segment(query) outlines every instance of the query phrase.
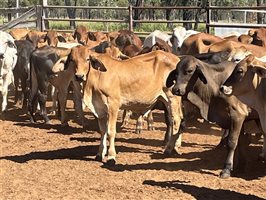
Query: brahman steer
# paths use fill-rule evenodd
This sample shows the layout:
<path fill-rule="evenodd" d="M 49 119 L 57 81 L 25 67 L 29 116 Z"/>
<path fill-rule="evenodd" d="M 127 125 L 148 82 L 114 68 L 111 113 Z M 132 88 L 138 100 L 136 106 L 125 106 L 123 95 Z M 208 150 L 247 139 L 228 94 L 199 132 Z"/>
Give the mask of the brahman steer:
<path fill-rule="evenodd" d="M 183 43 L 188 37 L 200 33 L 197 31 L 191 30 L 187 30 L 183 27 L 181 26 L 179 26 L 175 28 L 174 27 L 172 35 L 170 39 L 172 48 L 172 52 L 177 55 L 179 54 L 180 50 L 181 47 Z"/>
<path fill-rule="evenodd" d="M 157 51 L 142 55 L 122 61 L 114 59 L 106 55 L 92 56 L 90 51 L 83 46 L 72 48 L 72 50 L 69 56 L 70 64 L 76 65 L 76 78 L 86 82 L 84 90 L 84 103 L 94 114 L 98 119 L 101 136 L 101 142 L 96 159 L 102 162 L 107 152 L 107 137 L 109 140 L 109 145 L 107 163 L 112 165 L 115 164 L 116 153 L 115 146 L 116 122 L 119 109 L 126 109 L 143 114 L 149 110 L 155 105 L 157 101 L 162 101 L 166 106 L 168 113 L 169 122 L 168 126 L 173 127 L 168 129 L 167 135 L 178 132 L 182 117 L 181 104 L 181 98 L 174 96 L 166 86 L 166 80 L 170 72 L 174 69 L 176 64 L 180 59 L 172 54 L 161 51 Z"/>
<path fill-rule="evenodd" d="M 16 64 L 17 60 L 17 48 L 14 42 L 14 40 L 12 36 L 8 33 L 1 31 L 0 32 L 0 92 L 2 93 L 2 97 L 3 97 L 1 110 L 2 112 L 6 110 L 7 105 L 7 101 L 8 87 L 13 81 L 13 74 L 12 70 L 13 70 Z"/>
<path fill-rule="evenodd" d="M 175 84 L 172 90 L 174 94 L 182 96 L 198 107 L 203 118 L 208 121 L 215 122 L 222 128 L 229 130 L 228 143 L 228 152 L 224 168 L 220 174 L 223 179 L 230 176 L 233 169 L 233 160 L 234 154 L 238 141 L 243 122 L 247 119 L 257 119 L 256 113 L 250 112 L 247 106 L 239 101 L 235 96 L 227 97 L 219 92 L 219 87 L 230 74 L 233 70 L 236 64 L 227 61 L 216 64 L 209 64 L 201 61 L 192 56 L 184 56 L 177 65 L 175 70 L 168 76 L 167 85 L 169 87 L 173 85 L 175 80 Z"/>
<path fill-rule="evenodd" d="M 230 76 L 224 83 L 220 88 L 222 92 L 226 95 L 234 95 L 238 97 L 241 101 L 257 111 L 259 115 L 260 121 L 264 134 L 264 139 L 263 150 L 261 154 L 260 153 L 260 158 L 266 160 L 266 62 L 262 62 L 256 59 L 253 55 L 249 55 L 249 56 L 240 62 L 239 62 Z"/>
<path fill-rule="evenodd" d="M 180 55 L 192 55 L 204 53 L 207 53 L 211 45 L 217 42 L 223 41 L 223 39 L 217 36 L 205 33 L 200 33 L 192 35 L 185 39 L 180 49 Z M 222 51 L 221 49 L 220 51 Z"/>

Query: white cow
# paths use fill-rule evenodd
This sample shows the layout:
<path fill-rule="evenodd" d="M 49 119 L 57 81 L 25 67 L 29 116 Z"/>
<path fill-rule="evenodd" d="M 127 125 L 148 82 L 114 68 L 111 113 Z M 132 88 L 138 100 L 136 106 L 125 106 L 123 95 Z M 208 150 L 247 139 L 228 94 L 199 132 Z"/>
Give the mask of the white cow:
<path fill-rule="evenodd" d="M 143 48 L 147 47 L 151 47 L 156 43 L 158 39 L 160 39 L 166 42 L 171 46 L 172 46 L 172 43 L 170 41 L 171 36 L 166 33 L 159 30 L 155 30 L 146 37 L 143 43 Z"/>
<path fill-rule="evenodd" d="M 12 70 L 13 70 L 16 64 L 17 60 L 17 49 L 12 36 L 8 33 L 1 31 L 0 32 L 0 93 L 1 91 L 3 97 L 2 106 L 1 110 L 2 112 L 6 110 L 7 102 L 8 87 L 13 81 L 13 74 Z"/>
<path fill-rule="evenodd" d="M 192 35 L 199 33 L 198 31 L 191 30 L 187 30 L 183 27 L 181 26 L 179 26 L 173 29 L 173 31 L 172 38 L 171 38 L 173 53 L 177 55 L 178 53 L 178 49 L 180 49 L 185 39 Z"/>

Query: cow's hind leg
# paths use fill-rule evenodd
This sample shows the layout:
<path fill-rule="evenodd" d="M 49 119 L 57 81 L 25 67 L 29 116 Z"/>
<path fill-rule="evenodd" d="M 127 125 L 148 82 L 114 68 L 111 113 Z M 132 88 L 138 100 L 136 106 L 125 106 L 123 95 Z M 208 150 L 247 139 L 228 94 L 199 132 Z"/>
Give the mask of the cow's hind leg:
<path fill-rule="evenodd" d="M 233 165 L 234 157 L 235 150 L 237 146 L 239 137 L 241 130 L 245 117 L 246 116 L 242 116 L 238 113 L 232 113 L 231 129 L 230 130 L 228 138 L 228 150 L 227 157 L 225 162 L 224 169 L 221 171 L 220 176 L 222 178 L 227 178 L 231 176 L 231 173 L 233 169 Z"/>
<path fill-rule="evenodd" d="M 106 128 L 107 122 L 107 116 L 103 116 L 98 118 L 98 123 L 100 131 L 101 136 L 101 140 L 98 152 L 96 156 L 95 160 L 102 162 L 107 152 L 107 126 Z"/>
<path fill-rule="evenodd" d="M 47 95 L 45 94 L 39 93 L 38 97 L 41 111 L 41 114 L 46 124 L 50 124 L 50 120 L 47 115 L 46 106 Z"/>
<path fill-rule="evenodd" d="M 154 125 L 154 123 L 152 111 L 151 110 L 148 114 L 147 118 L 148 130 L 150 131 L 154 131 L 155 130 Z"/>

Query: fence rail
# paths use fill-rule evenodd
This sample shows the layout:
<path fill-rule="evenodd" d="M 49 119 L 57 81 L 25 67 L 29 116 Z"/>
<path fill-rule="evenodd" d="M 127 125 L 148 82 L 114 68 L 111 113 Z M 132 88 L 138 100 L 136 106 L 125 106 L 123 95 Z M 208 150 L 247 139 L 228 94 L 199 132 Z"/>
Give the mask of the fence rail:
<path fill-rule="evenodd" d="M 213 22 L 211 20 L 211 11 L 217 10 L 244 11 L 253 11 L 266 12 L 266 6 L 258 6 L 254 7 L 242 6 L 229 7 L 223 6 L 209 6 L 205 7 L 191 6 L 160 7 L 150 7 L 152 6 L 144 7 L 137 7 L 133 6 L 125 7 L 109 7 L 87 6 L 62 6 L 44 5 L 32 7 L 14 8 L 0 8 L 0 14 L 8 14 L 23 13 L 19 18 L 1 26 L 0 25 L 0 30 L 5 30 L 13 27 L 19 23 L 25 23 L 25 19 L 32 17 L 35 13 L 36 17 L 36 28 L 40 30 L 46 30 L 45 24 L 50 21 L 63 21 L 92 22 L 118 23 L 124 23 L 128 24 L 128 30 L 134 31 L 133 24 L 144 23 L 192 23 L 205 24 L 205 28 L 206 32 L 209 32 L 211 27 L 224 27 L 245 28 L 249 28 L 266 27 L 266 24 L 233 24 Z M 127 11 L 126 18 L 124 19 L 88 19 L 74 18 L 76 19 L 68 18 L 59 18 L 49 17 L 44 14 L 50 9 L 83 9 L 106 10 L 115 10 L 113 11 L 123 10 Z M 204 10 L 206 14 L 205 14 L 203 19 L 187 20 L 167 20 L 159 19 L 155 20 L 139 19 L 134 19 L 133 15 L 135 10 L 189 10 L 200 11 Z M 35 21 L 31 19 L 30 22 Z"/>

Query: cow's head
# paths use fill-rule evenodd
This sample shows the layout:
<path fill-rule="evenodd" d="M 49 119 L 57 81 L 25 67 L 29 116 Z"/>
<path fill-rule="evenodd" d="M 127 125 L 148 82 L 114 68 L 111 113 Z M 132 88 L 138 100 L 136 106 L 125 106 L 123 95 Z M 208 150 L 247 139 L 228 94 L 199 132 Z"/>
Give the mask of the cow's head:
<path fill-rule="evenodd" d="M 47 41 L 48 45 L 54 47 L 56 47 L 59 41 L 62 42 L 66 42 L 66 40 L 63 36 L 59 34 L 55 31 L 53 30 L 49 30 L 45 36 L 44 40 Z"/>
<path fill-rule="evenodd" d="M 192 56 L 184 56 L 177 65 L 175 70 L 170 73 L 167 79 L 166 85 L 169 89 L 174 83 L 174 86 L 172 89 L 173 94 L 182 96 L 193 89 L 193 87 L 198 78 L 206 85 L 207 81 L 202 71 L 202 67 L 198 60 Z M 175 85 L 174 82 L 175 80 Z"/>
<path fill-rule="evenodd" d="M 247 56 L 251 54 L 251 52 L 247 50 L 244 46 L 242 46 L 238 48 L 235 48 L 230 52 L 228 60 L 233 62 L 238 63 L 242 60 L 246 58 Z"/>
<path fill-rule="evenodd" d="M 258 60 L 252 55 L 249 55 L 249 56 L 237 64 L 235 68 L 230 76 L 219 89 L 226 95 L 232 95 L 232 94 L 236 95 L 240 95 L 249 92 L 250 88 L 251 85 L 255 85 L 257 84 L 257 80 L 255 77 L 256 73 L 259 77 L 266 78 L 266 63 Z"/>
<path fill-rule="evenodd" d="M 66 63 L 67 65 L 72 63 L 73 64 L 75 65 L 75 76 L 76 80 L 82 81 L 86 81 L 87 75 L 89 73 L 90 67 L 91 67 L 100 71 L 106 71 L 106 69 L 104 66 L 95 56 L 96 53 L 91 51 L 88 47 L 84 46 L 79 46 L 72 48 L 72 49 L 69 55 Z"/>
<path fill-rule="evenodd" d="M 253 38 L 252 44 L 254 44 L 260 46 L 266 47 L 266 28 L 261 28 L 257 29 L 253 29 L 249 31 L 249 35 Z"/>
<path fill-rule="evenodd" d="M 6 51 L 7 53 L 8 48 L 11 48 L 15 50 L 13 51 L 16 51 L 16 47 L 13 37 L 8 33 L 1 31 L 0 32 L 0 59 L 3 59 L 5 55 Z"/>
<path fill-rule="evenodd" d="M 73 38 L 83 45 L 85 45 L 87 43 L 88 37 L 88 31 L 86 27 L 82 25 L 80 26 L 78 26 L 75 30 L 74 35 L 73 33 Z"/>

